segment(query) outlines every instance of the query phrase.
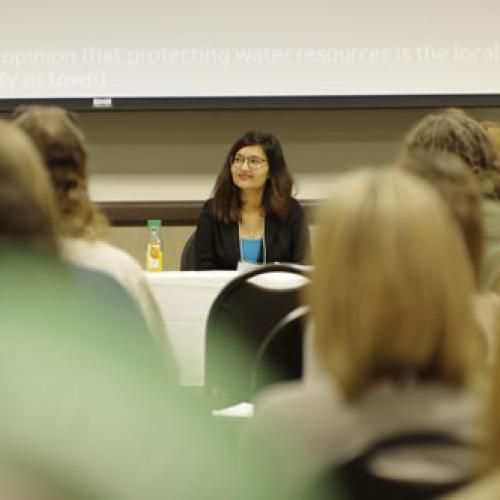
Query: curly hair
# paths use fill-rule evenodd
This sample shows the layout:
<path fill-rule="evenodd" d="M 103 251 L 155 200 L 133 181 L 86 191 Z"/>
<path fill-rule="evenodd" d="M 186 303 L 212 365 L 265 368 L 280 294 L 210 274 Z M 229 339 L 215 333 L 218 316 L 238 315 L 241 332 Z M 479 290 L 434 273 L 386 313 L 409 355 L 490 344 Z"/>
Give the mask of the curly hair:
<path fill-rule="evenodd" d="M 22 106 L 15 111 L 13 117 L 14 123 L 27 133 L 38 149 L 50 174 L 55 189 L 59 213 L 59 233 L 64 236 L 91 239 L 98 237 L 107 225 L 107 219 L 91 201 L 88 194 L 87 181 L 88 174 L 87 169 L 88 151 L 85 137 L 80 127 L 77 115 L 55 106 Z"/>
<path fill-rule="evenodd" d="M 432 113 L 423 118 L 406 136 L 405 145 L 408 152 L 423 151 L 430 153 L 438 153 L 443 152 L 455 154 L 463 160 L 467 167 L 471 169 L 478 178 L 484 195 L 500 199 L 500 167 L 498 154 L 491 140 L 481 125 L 463 111 L 455 108 L 451 108 L 436 113 Z"/>

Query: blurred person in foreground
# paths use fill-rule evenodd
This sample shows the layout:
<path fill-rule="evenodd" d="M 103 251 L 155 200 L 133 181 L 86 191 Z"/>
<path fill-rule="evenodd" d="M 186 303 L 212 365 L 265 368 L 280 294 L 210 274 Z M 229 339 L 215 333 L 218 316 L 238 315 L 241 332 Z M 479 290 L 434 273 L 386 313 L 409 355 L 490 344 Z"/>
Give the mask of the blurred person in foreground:
<path fill-rule="evenodd" d="M 53 187 L 40 155 L 27 135 L 12 124 L 0 120 L 0 253 L 5 273 L 9 272 L 9 264 L 13 265 L 18 276 L 20 285 L 26 281 L 32 286 L 40 290 L 42 295 L 44 290 L 50 291 L 51 281 L 44 282 L 36 279 L 39 273 L 46 273 L 48 268 L 52 268 L 58 277 L 63 277 L 89 293 L 107 291 L 111 307 L 119 303 L 127 307 L 129 318 L 134 317 L 133 324 L 140 331 L 146 331 L 147 327 L 138 308 L 123 288 L 114 280 L 101 273 L 96 272 L 73 265 L 64 264 L 60 257 L 60 241 L 58 231 L 58 211 Z"/>
<path fill-rule="evenodd" d="M 491 248 L 488 253 L 484 268 L 484 275 L 486 279 L 485 285 L 500 294 L 500 215 L 497 214 L 500 212 L 500 204 L 494 204 L 490 202 L 485 207 L 487 217 L 489 221 L 490 229 L 490 237 L 495 239 L 496 244 L 491 244 Z M 498 156 L 500 157 L 500 124 L 493 122 L 481 122 L 481 125 L 494 146 Z"/>
<path fill-rule="evenodd" d="M 498 154 L 500 155 L 500 123 L 495 122 L 491 121 L 480 122 L 480 124 L 485 131 L 488 136 L 493 144 Z"/>
<path fill-rule="evenodd" d="M 494 500 L 500 497 L 500 385 L 500 350 L 497 349 L 488 401 L 483 421 L 484 429 L 484 450 L 480 477 L 476 482 L 456 494 L 445 497 L 451 500 Z"/>
<path fill-rule="evenodd" d="M 483 237 L 483 225 L 481 207 L 481 198 L 478 183 L 475 177 L 457 155 L 445 153 L 430 153 L 423 151 L 405 154 L 398 163 L 403 169 L 414 174 L 423 179 L 427 180 L 438 192 L 449 208 L 460 229 L 465 242 L 468 255 L 473 269 L 475 282 L 474 304 L 477 320 L 486 342 L 486 358 L 492 362 L 495 358 L 495 351 L 500 333 L 500 297 L 495 293 L 484 289 L 482 285 Z"/>
<path fill-rule="evenodd" d="M 429 114 L 416 124 L 408 133 L 405 139 L 405 148 L 407 152 L 449 153 L 458 155 L 478 180 L 482 199 L 483 226 L 484 238 L 483 283 L 485 287 L 499 293 L 500 289 L 500 166 L 498 154 L 491 139 L 479 123 L 460 109 L 451 108 L 435 113 Z"/>
<path fill-rule="evenodd" d="M 255 416 L 245 429 L 243 447 L 247 455 L 260 457 L 259 475 L 276 488 L 271 496 L 292 498 L 332 467 L 346 463 L 381 439 L 413 432 L 439 432 L 468 443 L 477 440 L 476 425 L 479 403 L 473 388 L 481 345 L 470 298 L 474 290 L 474 277 L 461 234 L 448 209 L 435 191 L 422 181 L 398 169 L 364 170 L 344 176 L 336 182 L 332 196 L 319 219 L 316 247 L 316 262 L 309 294 L 315 331 L 315 346 L 324 368 L 324 376 L 273 387 L 257 399 Z M 423 464 L 424 470 L 449 471 L 457 481 L 466 480 L 475 466 L 473 458 L 456 461 L 454 456 L 414 455 L 410 450 L 402 462 Z M 417 473 L 409 465 L 405 470 L 409 481 Z"/>
<path fill-rule="evenodd" d="M 88 190 L 88 149 L 85 137 L 75 114 L 58 107 L 48 106 L 22 106 L 14 112 L 14 123 L 30 137 L 39 151 L 52 181 L 56 194 L 56 200 L 58 212 L 57 227 L 61 242 L 61 251 L 64 258 L 74 264 L 102 272 L 117 280 L 137 303 L 145 318 L 150 330 L 161 347 L 165 349 L 166 335 L 161 314 L 141 268 L 135 260 L 125 252 L 102 239 L 107 225 L 106 218 L 90 200 Z"/>
<path fill-rule="evenodd" d="M 165 373 L 165 360 L 148 334 L 141 315 L 123 289 L 111 278 L 87 269 L 80 270 L 61 261 L 58 256 L 57 213 L 53 188 L 39 153 L 23 132 L 12 125 L 0 121 L 0 399 L 2 411 L 0 422 L 0 497 L 12 500 L 133 500 L 174 498 L 180 500 L 197 498 L 234 499 L 233 478 L 224 443 L 217 432 L 197 417 L 198 409 L 178 398 L 172 379 Z"/>

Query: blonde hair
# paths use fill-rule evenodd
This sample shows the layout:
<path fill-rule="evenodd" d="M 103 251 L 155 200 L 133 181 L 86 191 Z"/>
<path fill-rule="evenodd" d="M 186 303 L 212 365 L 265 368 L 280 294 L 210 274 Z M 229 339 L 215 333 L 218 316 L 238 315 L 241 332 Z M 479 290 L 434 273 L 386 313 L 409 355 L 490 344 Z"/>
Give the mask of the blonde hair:
<path fill-rule="evenodd" d="M 500 155 L 500 124 L 495 122 L 487 121 L 479 123 L 485 131 L 488 136 L 493 144 L 498 154 Z"/>
<path fill-rule="evenodd" d="M 91 239 L 99 237 L 107 226 L 107 219 L 90 200 L 87 185 L 88 176 L 87 167 L 88 151 L 86 141 L 76 115 L 58 107 L 52 106 L 24 106 L 15 111 L 14 118 L 15 123 L 28 134 L 38 149 L 50 174 L 55 190 L 60 215 L 58 224 L 60 234 L 64 236 Z"/>
<path fill-rule="evenodd" d="M 346 399 L 355 399 L 376 382 L 386 379 L 396 381 L 411 378 L 448 383 L 457 386 L 465 385 L 475 365 L 479 340 L 472 311 L 473 275 L 459 230 L 438 194 L 422 181 L 398 169 L 385 169 L 381 171 L 365 170 L 347 175 L 339 181 L 334 195 L 325 208 L 320 223 L 316 243 L 316 263 L 310 290 L 310 301 L 317 331 L 316 346 L 329 372 L 340 388 Z"/>
<path fill-rule="evenodd" d="M 497 470 L 500 465 L 500 422 L 499 418 L 500 412 L 500 349 L 496 349 L 496 357 L 492 374 L 492 384 L 489 391 L 489 399 L 487 405 L 487 409 L 485 417 L 485 425 L 486 431 L 484 436 L 485 452 L 485 461 L 486 469 L 490 471 Z"/>
<path fill-rule="evenodd" d="M 55 252 L 57 248 L 56 223 L 57 219 L 54 192 L 41 158 L 29 138 L 21 131 L 4 120 L 0 120 L 0 240 L 3 244 L 36 247 Z"/>

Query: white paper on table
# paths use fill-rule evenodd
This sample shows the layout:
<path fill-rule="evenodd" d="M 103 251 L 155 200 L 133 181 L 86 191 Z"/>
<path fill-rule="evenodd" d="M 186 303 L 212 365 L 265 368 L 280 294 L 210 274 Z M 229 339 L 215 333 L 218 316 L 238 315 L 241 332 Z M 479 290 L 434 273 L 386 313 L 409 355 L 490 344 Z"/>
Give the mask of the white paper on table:
<path fill-rule="evenodd" d="M 238 418 L 249 418 L 253 417 L 254 409 L 254 405 L 247 402 L 243 402 L 236 405 L 225 408 L 218 410 L 213 410 L 212 413 L 213 416 L 223 417 Z"/>

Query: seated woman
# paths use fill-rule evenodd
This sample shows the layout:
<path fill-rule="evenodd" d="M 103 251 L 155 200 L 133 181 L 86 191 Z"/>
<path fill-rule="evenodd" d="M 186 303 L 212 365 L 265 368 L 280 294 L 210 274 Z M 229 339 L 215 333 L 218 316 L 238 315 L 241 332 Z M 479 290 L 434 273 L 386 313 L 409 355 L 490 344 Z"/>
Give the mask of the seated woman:
<path fill-rule="evenodd" d="M 485 223 L 487 227 L 488 247 L 485 260 L 483 273 L 484 277 L 484 286 L 500 295 L 500 204 L 498 203 L 499 195 L 496 201 L 494 197 L 489 196 L 490 199 L 485 201 L 483 207 Z M 481 125 L 492 143 L 499 157 L 500 157 L 500 124 L 495 122 L 482 122 Z"/>
<path fill-rule="evenodd" d="M 500 325 L 500 298 L 496 293 L 483 289 L 481 276 L 483 256 L 483 228 L 481 206 L 481 198 L 478 184 L 474 176 L 458 156 L 445 153 L 429 153 L 425 151 L 416 152 L 405 155 L 400 162 L 401 167 L 428 181 L 439 193 L 451 211 L 461 230 L 466 246 L 468 255 L 473 268 L 476 287 L 476 291 L 474 295 L 476 317 L 482 332 L 485 336 L 486 356 L 491 362 L 494 358 L 494 351 L 498 342 L 498 333 Z"/>
<path fill-rule="evenodd" d="M 234 143 L 229 152 L 222 169 L 218 174 L 213 192 L 213 197 L 204 204 L 198 222 L 195 241 L 197 269 L 201 270 L 216 269 L 236 269 L 240 261 L 254 263 L 286 262 L 303 263 L 309 249 L 309 236 L 307 224 L 300 204 L 292 196 L 293 181 L 287 167 L 280 143 L 274 135 L 255 131 L 250 131 Z"/>
<path fill-rule="evenodd" d="M 483 254 L 483 282 L 485 287 L 496 292 L 500 292 L 500 264 L 500 164 L 499 157 L 491 138 L 478 122 L 461 110 L 452 108 L 429 114 L 416 124 L 407 134 L 405 140 L 405 150 L 411 153 L 417 151 L 428 153 L 450 153 L 459 156 L 469 170 L 474 174 L 478 181 L 482 197 L 482 212 L 484 237 Z"/>
<path fill-rule="evenodd" d="M 42 158 L 33 143 L 21 129 L 0 119 L 0 277 L 0 305 L 0 314 L 5 320 L 7 295 L 12 304 L 17 299 L 37 329 L 43 326 L 50 329 L 49 311 L 57 310 L 58 304 L 52 302 L 54 291 L 64 290 L 76 304 L 90 304 L 97 309 L 88 317 L 78 311 L 72 319 L 82 326 L 97 320 L 103 310 L 106 315 L 111 314 L 112 322 L 108 324 L 108 328 L 115 326 L 118 331 L 123 330 L 123 341 L 126 341 L 126 330 L 138 338 L 144 338 L 146 344 L 158 351 L 148 332 L 148 326 L 138 306 L 124 288 L 114 279 L 106 274 L 77 265 L 68 264 L 61 256 L 61 242 L 59 232 L 60 219 L 54 188 Z M 44 301 L 49 304 L 45 308 L 40 306 L 42 317 L 38 325 L 32 310 L 19 298 L 28 287 L 32 296 L 39 296 L 39 305 Z M 174 363 L 168 350 L 167 373 L 174 378 Z M 165 344 L 164 355 L 167 350 Z"/>
<path fill-rule="evenodd" d="M 275 485 L 284 498 L 293 498 L 295 493 L 329 468 L 349 461 L 382 439 L 406 433 L 437 432 L 462 440 L 473 440 L 478 406 L 470 387 L 475 378 L 481 345 L 470 298 L 473 292 L 474 278 L 462 237 L 447 208 L 434 190 L 417 178 L 397 169 L 365 170 L 349 174 L 338 181 L 332 198 L 320 219 L 315 249 L 315 263 L 309 297 L 315 329 L 315 348 L 326 370 L 322 378 L 277 386 L 257 399 L 255 416 L 246 429 L 243 443 L 250 455 L 259 456 L 263 481 Z M 416 459 L 437 471 L 444 460 L 454 479 L 467 477 L 472 463 L 450 460 L 440 455 L 435 464 L 431 456 L 410 454 L 401 461 Z"/>
<path fill-rule="evenodd" d="M 166 337 L 161 314 L 140 266 L 129 254 L 101 239 L 107 224 L 106 218 L 90 200 L 88 192 L 88 152 L 85 137 L 79 126 L 77 116 L 61 108 L 48 106 L 30 106 L 21 108 L 15 113 L 14 123 L 28 134 L 41 154 L 55 189 L 58 212 L 58 231 L 62 241 L 62 254 L 65 259 L 73 264 L 105 273 L 117 281 L 129 294 L 139 307 L 150 329 L 161 348 L 167 349 Z"/>
<path fill-rule="evenodd" d="M 0 120 L 0 398 L 2 409 L 0 424 L 0 498 L 12 500 L 70 500 L 109 499 L 134 500 L 167 498 L 180 499 L 201 498 L 234 499 L 231 461 L 219 431 L 205 422 L 204 413 L 186 397 L 180 397 L 173 383 L 174 379 L 147 330 L 143 317 L 128 294 L 114 279 L 102 273 L 69 265 L 59 258 L 58 214 L 54 190 L 47 170 L 35 146 L 18 127 Z M 147 457 L 147 466 L 138 466 L 138 457 Z M 186 471 L 195 476 L 197 481 L 186 480 Z"/>
<path fill-rule="evenodd" d="M 478 469 L 478 480 L 458 493 L 447 497 L 448 500 L 489 500 L 498 498 L 500 490 L 500 422 L 499 418 L 500 412 L 500 349 L 495 352 L 494 367 L 492 371 L 491 384 L 489 395 L 485 410 L 481 423 L 483 424 L 483 454 L 481 466 Z"/>

